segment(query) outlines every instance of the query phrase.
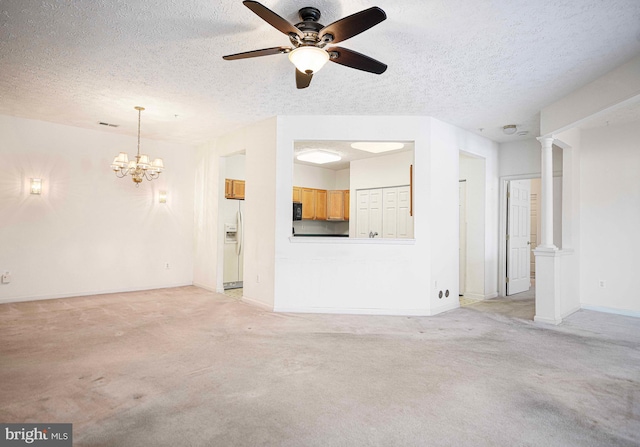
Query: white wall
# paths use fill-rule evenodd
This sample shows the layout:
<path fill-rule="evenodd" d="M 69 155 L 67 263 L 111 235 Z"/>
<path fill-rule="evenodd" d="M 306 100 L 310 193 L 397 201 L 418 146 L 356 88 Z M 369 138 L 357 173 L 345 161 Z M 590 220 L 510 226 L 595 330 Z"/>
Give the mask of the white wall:
<path fill-rule="evenodd" d="M 531 175 L 531 177 L 539 177 L 541 172 L 541 144 L 536 138 L 503 143 L 499 145 L 499 177 L 518 175 Z M 553 170 L 555 175 L 561 175 L 563 168 L 562 150 L 554 145 L 552 152 L 552 156 Z"/>
<path fill-rule="evenodd" d="M 0 285 L 0 302 L 93 294 L 141 289 L 148 289 L 193 284 L 193 174 L 195 166 L 193 147 L 142 139 L 141 150 L 152 157 L 163 157 L 166 170 L 156 181 L 144 181 L 137 189 L 131 179 L 117 179 L 109 166 L 119 151 L 135 154 L 137 141 L 134 137 L 0 115 L 0 270 L 12 272 L 13 282 Z M 43 178 L 43 194 L 38 196 L 28 194 L 28 182 L 31 177 Z M 168 200 L 166 204 L 157 203 L 159 190 L 167 190 Z M 167 261 L 171 269 L 164 269 Z"/>
<path fill-rule="evenodd" d="M 626 101 L 638 96 L 640 91 L 640 55 L 603 76 L 544 108 L 541 112 L 540 125 L 541 135 L 547 135 L 560 132 L 574 127 L 587 118 L 592 118 L 624 105 Z"/>
<path fill-rule="evenodd" d="M 434 282 L 439 281 L 439 286 L 433 291 L 450 289 L 457 299 L 459 282 L 458 251 L 458 202 L 459 152 L 485 159 L 485 180 L 484 189 L 485 193 L 484 256 L 484 298 L 497 297 L 498 258 L 498 144 L 488 139 L 471 133 L 432 118 L 432 151 L 440 151 L 443 155 L 433 161 L 433 199 L 440 201 L 440 210 L 434 209 L 432 234 L 434 238 L 434 248 L 440 260 L 446 257 L 447 262 L 440 262 L 437 267 L 441 273 L 434 273 Z M 439 305 L 439 301 L 432 293 L 433 307 Z M 441 278 L 446 279 L 446 287 L 441 287 L 440 284 L 445 285 Z M 457 241 L 451 246 L 453 240 Z M 456 216 L 448 218 L 444 216 Z M 449 272 L 454 272 L 454 276 Z"/>
<path fill-rule="evenodd" d="M 277 171 L 283 174 L 278 176 L 276 204 L 276 280 L 275 309 L 281 311 L 380 313 L 387 314 L 416 314 L 427 315 L 431 313 L 429 300 L 431 252 L 430 220 L 432 215 L 430 201 L 430 179 L 431 175 L 429 134 L 430 122 L 427 117 L 383 117 L 327 116 L 311 121 L 303 116 L 278 117 L 278 142 Z M 415 141 L 415 241 L 398 241 L 340 238 L 310 242 L 290 237 L 293 143 L 297 140 L 348 140 Z"/>
<path fill-rule="evenodd" d="M 317 167 L 294 163 L 293 168 L 293 176 L 294 186 L 297 186 L 309 188 L 330 190 L 337 189 L 336 184 L 337 171 L 327 168 Z"/>
<path fill-rule="evenodd" d="M 350 168 L 350 183 L 351 193 L 354 195 L 356 190 L 361 189 L 391 187 L 409 185 L 409 175 L 410 167 L 414 162 L 414 155 L 413 151 L 405 151 L 401 152 L 384 155 L 352 161 Z"/>
<path fill-rule="evenodd" d="M 196 269 L 209 289 L 222 290 L 223 256 L 223 225 L 221 214 L 216 211 L 224 196 L 224 177 L 226 173 L 226 163 L 229 156 L 244 153 L 245 200 L 244 213 L 244 237 L 243 300 L 268 308 L 273 308 L 274 296 L 274 243 L 272 235 L 275 231 L 275 198 L 276 178 L 282 174 L 277 171 L 275 161 L 277 118 L 270 118 L 231 132 L 219 138 L 214 145 L 202 148 L 199 153 L 200 163 L 207 167 L 201 181 L 197 182 L 197 194 L 203 197 L 206 210 L 203 215 L 216 217 L 201 219 L 202 227 L 198 232 L 195 245 L 202 246 L 202 256 L 197 257 Z M 291 185 L 288 196 L 289 219 L 291 219 Z M 291 165 L 287 178 L 291 178 Z M 198 212 L 196 218 L 198 223 Z"/>
<path fill-rule="evenodd" d="M 640 121 L 623 125 L 603 127 L 583 131 L 581 141 L 580 214 L 580 294 L 582 307 L 632 312 L 640 317 L 640 302 L 635 281 L 638 270 L 637 256 L 640 250 L 640 184 L 638 177 L 640 162 Z M 606 289 L 599 286 L 599 280 L 606 280 Z"/>

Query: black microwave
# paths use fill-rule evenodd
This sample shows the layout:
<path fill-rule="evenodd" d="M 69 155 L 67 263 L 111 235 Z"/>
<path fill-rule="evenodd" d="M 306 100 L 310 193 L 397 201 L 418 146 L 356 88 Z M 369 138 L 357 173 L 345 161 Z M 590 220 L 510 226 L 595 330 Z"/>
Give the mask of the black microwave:
<path fill-rule="evenodd" d="M 302 220 L 302 203 L 300 202 L 293 202 L 293 221 L 298 221 Z"/>

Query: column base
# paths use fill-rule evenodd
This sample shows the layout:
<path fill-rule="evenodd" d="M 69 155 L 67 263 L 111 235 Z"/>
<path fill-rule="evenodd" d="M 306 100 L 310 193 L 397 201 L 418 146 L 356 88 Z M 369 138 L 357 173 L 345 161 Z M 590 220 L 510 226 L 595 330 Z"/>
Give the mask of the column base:
<path fill-rule="evenodd" d="M 543 323 L 553 325 L 559 325 L 562 321 L 562 319 L 552 319 L 541 317 L 537 315 L 535 316 L 534 317 L 534 322 L 539 323 Z"/>

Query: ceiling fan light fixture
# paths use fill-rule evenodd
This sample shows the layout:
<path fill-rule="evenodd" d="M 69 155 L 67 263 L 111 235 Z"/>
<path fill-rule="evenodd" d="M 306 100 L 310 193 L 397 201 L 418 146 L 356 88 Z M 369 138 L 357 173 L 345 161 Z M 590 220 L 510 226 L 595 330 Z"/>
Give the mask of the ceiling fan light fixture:
<path fill-rule="evenodd" d="M 404 143 L 394 142 L 355 142 L 350 144 L 353 149 L 361 150 L 372 153 L 381 153 L 400 149 L 404 148 Z"/>
<path fill-rule="evenodd" d="M 330 57 L 328 52 L 320 48 L 313 46 L 301 46 L 288 53 L 289 60 L 293 63 L 300 72 L 308 74 L 314 74 L 317 72 L 329 61 Z"/>
<path fill-rule="evenodd" d="M 507 125 L 503 126 L 503 132 L 507 135 L 511 135 L 515 134 L 517 130 L 517 126 L 513 124 L 509 125 Z"/>
<path fill-rule="evenodd" d="M 342 158 L 339 154 L 332 152 L 321 150 L 311 150 L 309 151 L 303 152 L 297 155 L 296 158 L 301 161 L 311 162 L 317 164 L 323 164 L 341 160 Z"/>

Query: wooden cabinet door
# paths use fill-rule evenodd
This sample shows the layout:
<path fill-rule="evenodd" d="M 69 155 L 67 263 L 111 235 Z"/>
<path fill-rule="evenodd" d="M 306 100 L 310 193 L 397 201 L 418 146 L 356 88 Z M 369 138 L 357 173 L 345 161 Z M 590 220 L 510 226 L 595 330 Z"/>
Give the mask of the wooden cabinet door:
<path fill-rule="evenodd" d="M 295 202 L 300 202 L 302 201 L 301 194 L 302 188 L 298 187 L 293 187 L 292 201 Z"/>
<path fill-rule="evenodd" d="M 225 198 L 232 198 L 233 193 L 232 184 L 232 180 L 230 179 L 225 179 Z"/>
<path fill-rule="evenodd" d="M 350 212 L 350 191 L 345 189 L 344 194 L 344 220 L 349 220 Z"/>
<path fill-rule="evenodd" d="M 344 191 L 334 190 L 327 192 L 327 220 L 337 220 L 341 221 L 344 220 Z"/>
<path fill-rule="evenodd" d="M 327 220 L 327 190 L 315 190 L 316 199 L 315 202 L 315 220 Z"/>
<path fill-rule="evenodd" d="M 235 199 L 240 199 L 244 200 L 245 198 L 245 181 L 241 180 L 233 180 L 232 182 L 233 196 Z"/>
<path fill-rule="evenodd" d="M 311 220 L 315 218 L 315 207 L 316 209 L 315 200 L 315 190 L 308 188 L 302 188 L 301 191 L 302 213 L 302 220 Z"/>

